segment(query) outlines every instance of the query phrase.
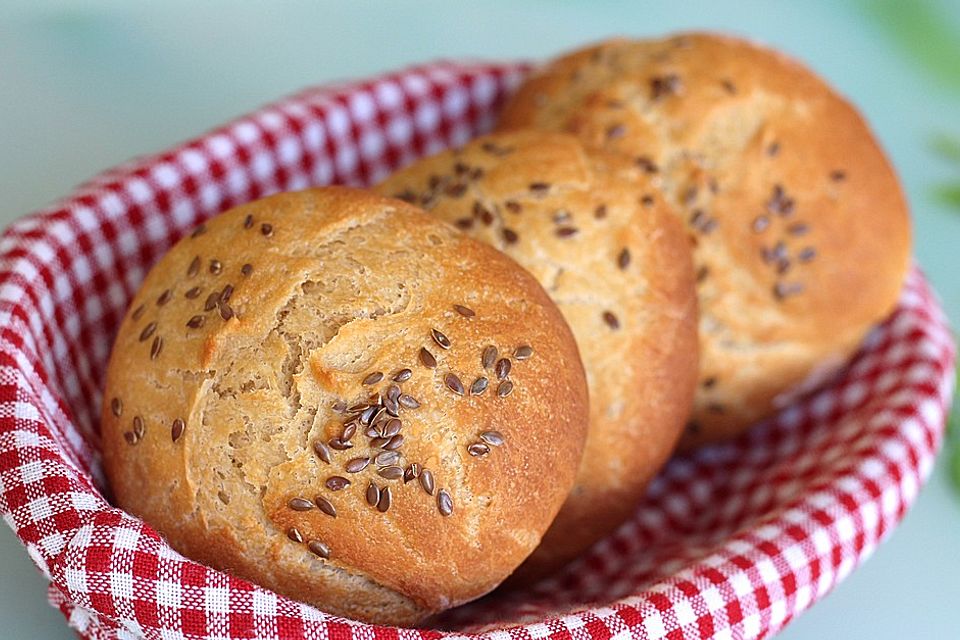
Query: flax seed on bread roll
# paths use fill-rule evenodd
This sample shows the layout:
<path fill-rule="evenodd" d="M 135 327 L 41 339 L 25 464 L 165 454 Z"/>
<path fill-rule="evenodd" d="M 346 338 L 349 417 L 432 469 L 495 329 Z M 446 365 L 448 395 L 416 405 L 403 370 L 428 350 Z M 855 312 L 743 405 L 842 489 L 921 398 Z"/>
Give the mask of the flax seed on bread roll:
<path fill-rule="evenodd" d="M 528 582 L 568 562 L 632 514 L 647 485 L 672 452 L 689 415 L 697 376 L 696 296 L 691 254 L 683 226 L 669 213 L 644 172 L 622 158 L 601 152 L 587 153 L 574 136 L 532 131 L 482 137 L 462 147 L 414 163 L 376 187 L 382 193 L 415 202 L 439 217 L 508 254 L 535 275 L 559 307 L 573 330 L 585 364 L 590 392 L 590 426 L 585 453 L 573 491 L 541 545 L 511 580 Z"/>
<path fill-rule="evenodd" d="M 645 169 L 688 227 L 694 248 L 699 280 L 701 375 L 693 421 L 682 442 L 686 448 L 731 437 L 786 404 L 845 362 L 871 328 L 894 308 L 909 264 L 911 236 L 907 205 L 892 167 L 857 110 L 806 67 L 777 52 L 740 39 L 708 34 L 686 34 L 662 39 L 606 41 L 560 57 L 535 72 L 506 107 L 499 124 L 501 130 L 529 127 L 574 133 L 589 146 L 623 154 Z"/>
<path fill-rule="evenodd" d="M 409 625 L 425 616 L 482 595 L 500 583 L 536 547 L 570 489 L 580 458 L 587 424 L 587 390 L 576 345 L 559 311 L 534 279 L 510 259 L 407 204 L 346 188 L 325 188 L 270 197 L 219 215 L 176 244 L 149 273 L 119 331 L 108 368 L 102 423 L 104 462 L 118 505 L 145 519 L 186 555 L 332 613 L 376 623 Z"/>

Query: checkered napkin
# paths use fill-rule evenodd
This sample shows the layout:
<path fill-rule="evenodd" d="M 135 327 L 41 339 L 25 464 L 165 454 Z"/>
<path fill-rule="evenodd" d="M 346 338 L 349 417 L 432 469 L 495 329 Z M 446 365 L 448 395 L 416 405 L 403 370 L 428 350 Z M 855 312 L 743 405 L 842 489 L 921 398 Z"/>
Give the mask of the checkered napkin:
<path fill-rule="evenodd" d="M 53 206 L 15 222 L 0 238 L 0 510 L 50 584 L 48 597 L 83 638 L 305 638 L 323 640 L 438 640 L 445 636 L 510 640 L 610 638 L 758 638 L 772 634 L 848 575 L 898 523 L 929 473 L 940 442 L 952 384 L 954 347 L 938 302 L 918 271 L 911 273 L 896 313 L 873 333 L 849 369 L 829 387 L 806 398 L 736 442 L 674 460 L 656 481 L 631 520 L 561 573 L 526 592 L 494 595 L 446 614 L 418 630 L 368 626 L 335 617 L 191 561 L 173 551 L 151 527 L 107 503 L 97 449 L 97 418 L 107 354 L 126 306 L 152 263 L 193 225 L 229 207 L 275 192 L 331 183 L 366 184 L 413 159 L 465 141 L 488 128 L 501 102 L 523 77 L 526 65 L 457 64 L 440 62 L 369 81 L 307 90 L 158 156 L 139 159 L 102 174 Z"/>

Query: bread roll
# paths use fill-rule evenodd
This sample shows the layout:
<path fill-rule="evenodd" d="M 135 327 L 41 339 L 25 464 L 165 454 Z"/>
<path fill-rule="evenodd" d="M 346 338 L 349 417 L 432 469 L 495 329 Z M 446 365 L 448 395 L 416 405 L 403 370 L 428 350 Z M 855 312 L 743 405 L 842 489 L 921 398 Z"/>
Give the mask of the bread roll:
<path fill-rule="evenodd" d="M 584 360 L 590 392 L 590 431 L 575 487 L 540 547 L 522 567 L 516 579 L 528 581 L 561 566 L 617 526 L 633 512 L 648 483 L 670 455 L 689 415 L 697 374 L 696 296 L 691 254 L 683 226 L 667 211 L 645 173 L 621 157 L 586 152 L 573 136 L 532 131 L 482 137 L 461 148 L 424 159 L 388 178 L 378 190 L 422 205 L 432 213 L 505 252 L 530 271 L 547 290 L 571 326 Z"/>
<path fill-rule="evenodd" d="M 587 394 L 583 370 L 570 329 L 538 283 L 510 259 L 405 203 L 350 189 L 327 188 L 273 196 L 221 214 L 176 244 L 149 273 L 119 331 L 108 369 L 102 422 L 104 462 L 118 505 L 145 519 L 188 556 L 339 615 L 375 623 L 405 625 L 493 590 L 536 547 L 573 483 L 587 428 Z"/>
<path fill-rule="evenodd" d="M 701 373 L 694 418 L 683 442 L 685 448 L 734 436 L 820 382 L 848 359 L 871 327 L 886 317 L 895 305 L 910 262 L 909 210 L 893 169 L 858 112 L 814 73 L 782 54 L 739 39 L 708 34 L 687 34 L 663 39 L 606 41 L 558 58 L 534 73 L 504 110 L 499 126 L 503 130 L 527 127 L 576 133 L 588 146 L 623 154 L 645 170 L 690 230 L 699 280 Z"/>

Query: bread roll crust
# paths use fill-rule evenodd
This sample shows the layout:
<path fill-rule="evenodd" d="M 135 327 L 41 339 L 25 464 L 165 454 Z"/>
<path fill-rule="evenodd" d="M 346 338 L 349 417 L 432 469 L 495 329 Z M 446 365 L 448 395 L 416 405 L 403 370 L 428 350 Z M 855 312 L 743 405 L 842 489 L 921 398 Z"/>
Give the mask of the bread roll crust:
<path fill-rule="evenodd" d="M 893 169 L 857 110 L 806 67 L 777 52 L 740 39 L 693 32 L 657 40 L 609 40 L 560 57 L 535 72 L 506 107 L 498 127 L 503 130 L 527 127 L 573 132 L 589 146 L 623 154 L 644 167 L 691 232 L 699 278 L 701 373 L 693 423 L 684 438 L 684 448 L 731 437 L 780 407 L 845 362 L 870 328 L 893 310 L 909 265 L 911 238 L 908 207 Z"/>
<path fill-rule="evenodd" d="M 586 384 L 576 345 L 559 312 L 533 278 L 505 256 L 404 203 L 351 189 L 333 187 L 273 196 L 223 213 L 177 244 L 152 268 L 121 327 L 108 368 L 102 423 L 104 462 L 118 505 L 154 525 L 179 552 L 335 614 L 383 624 L 411 624 L 432 613 L 480 596 L 495 587 L 535 548 L 572 485 L 585 438 L 587 418 Z M 360 425 L 346 450 L 337 450 L 351 407 L 375 393 L 394 397 L 392 378 L 405 368 L 397 412 L 402 423 L 399 462 L 348 472 L 349 460 L 384 453 Z M 480 362 L 486 344 L 511 361 L 511 393 L 498 393 L 499 380 Z M 395 464 L 405 471 L 414 462 L 433 472 L 434 490 L 430 496 L 419 479 L 384 477 L 380 470 Z M 457 394 L 450 373 L 468 387 L 481 375 L 492 380 L 483 395 Z M 370 482 L 392 493 L 385 512 L 365 499 Z M 476 457 L 467 449 L 495 431 L 503 440 Z M 420 360 L 420 349 L 428 349 L 438 364 L 428 369 Z M 449 495 L 452 514 L 441 514 L 440 491 Z M 527 344 L 533 355 L 520 360 L 512 354 Z M 350 480 L 337 491 L 334 476 Z M 313 447 L 325 442 L 322 456 Z"/>
<path fill-rule="evenodd" d="M 586 151 L 574 136 L 525 130 L 482 137 L 463 146 L 417 162 L 393 175 L 376 188 L 383 194 L 406 198 L 514 258 L 542 283 L 570 324 L 584 360 L 590 392 L 590 432 L 575 487 L 543 542 L 512 580 L 528 582 L 570 561 L 632 514 L 648 483 L 670 455 L 689 415 L 697 374 L 696 296 L 691 254 L 683 226 L 671 215 L 644 172 L 619 156 Z"/>

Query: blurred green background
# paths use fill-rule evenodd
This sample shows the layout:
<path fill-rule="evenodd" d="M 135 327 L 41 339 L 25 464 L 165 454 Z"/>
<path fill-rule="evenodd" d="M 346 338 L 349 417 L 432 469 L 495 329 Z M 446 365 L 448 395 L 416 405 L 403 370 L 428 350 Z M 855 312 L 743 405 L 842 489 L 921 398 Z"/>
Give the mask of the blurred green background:
<path fill-rule="evenodd" d="M 960 39 L 960 3 L 955 0 L 862 0 L 603 2 L 586 0 L 464 3 L 438 0 L 377 2 L 188 2 L 0 1 L 0 221 L 3 225 L 67 192 L 77 183 L 129 157 L 160 150 L 299 88 L 332 80 L 363 76 L 438 57 L 506 59 L 542 58 L 587 41 L 616 34 L 653 35 L 680 29 L 720 29 L 759 39 L 800 57 L 860 106 L 899 169 L 914 210 L 916 254 L 944 301 L 955 327 L 960 317 Z M 960 492 L 953 492 L 951 482 L 960 486 L 960 424 L 955 424 L 934 473 L 902 525 L 862 568 L 780 635 L 787 639 L 959 638 L 960 628 L 954 613 L 960 601 Z M 0 527 L 0 638 L 71 638 L 60 616 L 45 604 L 45 585 L 7 527 Z"/>

